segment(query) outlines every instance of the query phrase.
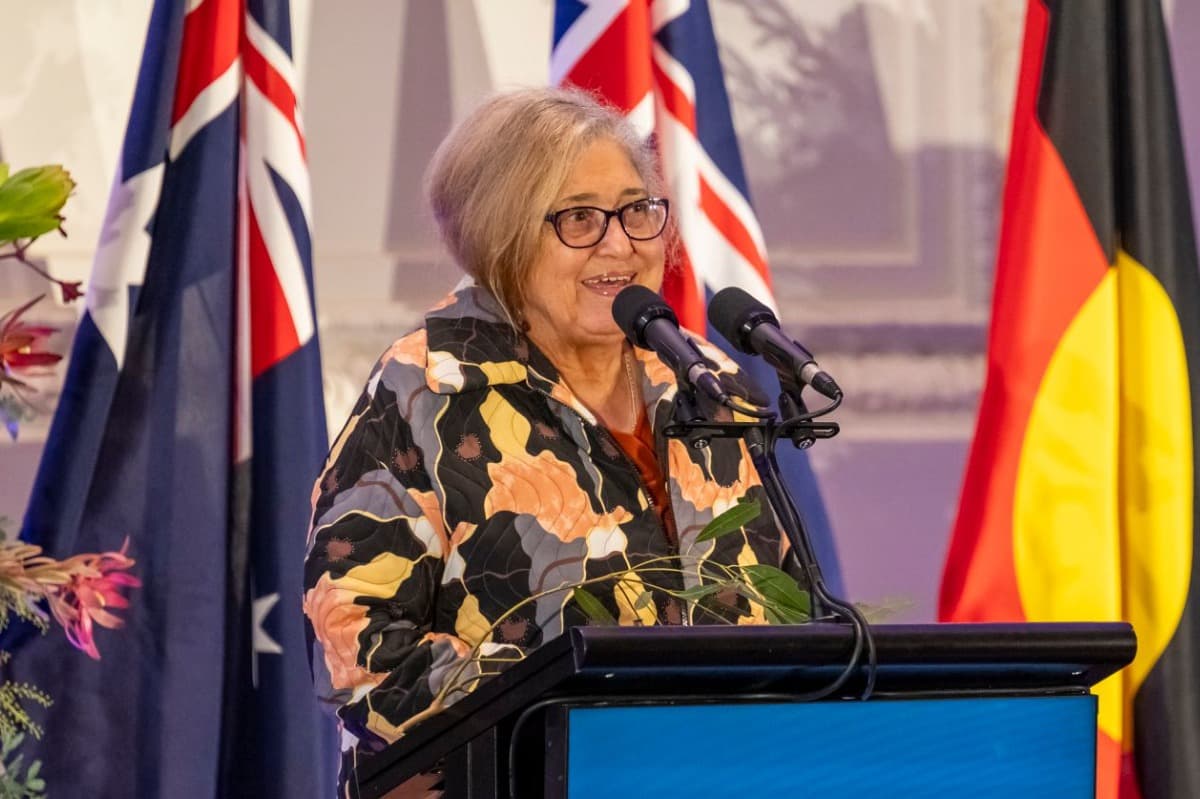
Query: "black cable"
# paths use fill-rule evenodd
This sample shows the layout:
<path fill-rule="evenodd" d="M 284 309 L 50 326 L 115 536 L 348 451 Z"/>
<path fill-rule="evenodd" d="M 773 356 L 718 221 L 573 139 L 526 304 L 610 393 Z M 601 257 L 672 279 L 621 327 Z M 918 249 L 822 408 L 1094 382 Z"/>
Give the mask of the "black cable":
<path fill-rule="evenodd" d="M 865 647 L 867 657 L 864 688 L 860 695 L 861 700 L 868 699 L 874 689 L 877 667 L 877 653 L 869 623 L 853 605 L 833 595 L 825 584 L 802 517 L 782 482 L 775 454 L 780 438 L 790 438 L 792 432 L 802 425 L 831 412 L 841 404 L 843 395 L 839 394 L 836 398 L 817 410 L 800 414 L 770 429 L 755 460 L 769 498 L 794 546 L 799 550 L 796 555 L 808 580 L 811 596 L 830 609 L 836 611 L 854 626 L 856 643 L 847 672 L 854 672 Z M 814 611 L 819 606 L 813 602 Z"/>
<path fill-rule="evenodd" d="M 855 646 L 845 673 L 846 678 L 858 668 L 864 648 L 867 655 L 864 688 L 859 697 L 863 701 L 869 698 L 873 690 L 876 678 L 877 658 L 876 648 L 869 624 L 858 609 L 851 604 L 833 595 L 827 588 L 815 557 L 810 548 L 807 553 L 811 567 L 804 569 L 812 595 L 826 607 L 837 612 L 853 625 L 855 632 Z M 794 514 L 791 520 L 781 519 L 781 523 L 786 524 L 799 522 L 798 513 L 785 492 L 785 501 L 781 502 L 785 514 Z M 799 539 L 805 544 L 809 543 L 806 534 Z M 771 456 L 772 466 L 776 469 L 773 452 Z M 778 480 L 777 472 L 771 478 Z M 818 606 L 814 601 L 814 609 Z"/>
<path fill-rule="evenodd" d="M 775 416 L 775 412 L 770 408 L 756 405 L 740 397 L 729 395 L 722 404 L 731 410 L 756 419 L 770 419 Z"/>
<path fill-rule="evenodd" d="M 807 411 L 791 418 L 782 421 L 775 429 L 776 437 L 790 437 L 791 432 L 797 427 L 832 412 L 840 406 L 843 400 L 843 395 L 839 394 L 836 398 L 814 411 Z"/>

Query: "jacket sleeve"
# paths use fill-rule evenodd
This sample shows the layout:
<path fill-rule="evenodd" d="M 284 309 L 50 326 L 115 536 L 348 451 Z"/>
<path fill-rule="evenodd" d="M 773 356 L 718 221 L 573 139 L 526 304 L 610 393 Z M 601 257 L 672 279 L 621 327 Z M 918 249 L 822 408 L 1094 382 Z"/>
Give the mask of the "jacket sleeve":
<path fill-rule="evenodd" d="M 433 631 L 434 610 L 448 543 L 439 503 L 424 464 L 424 454 L 412 434 L 418 420 L 408 418 L 400 408 L 413 408 L 412 398 L 379 377 L 378 370 L 330 453 L 325 470 L 314 489 L 314 513 L 305 568 L 304 610 L 313 634 L 312 665 L 319 697 L 334 708 L 346 732 L 369 744 L 383 745 L 398 738 L 417 715 L 435 703 L 448 704 L 460 698 L 501 661 L 521 657 L 520 651 L 477 640 L 487 632 L 481 629 L 476 640 Z"/>

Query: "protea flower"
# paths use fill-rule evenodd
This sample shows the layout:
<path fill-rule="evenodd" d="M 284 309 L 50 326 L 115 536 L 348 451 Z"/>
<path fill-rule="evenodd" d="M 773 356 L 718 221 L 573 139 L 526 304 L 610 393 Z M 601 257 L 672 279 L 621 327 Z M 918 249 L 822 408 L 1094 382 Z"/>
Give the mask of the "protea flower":
<path fill-rule="evenodd" d="M 95 660 L 100 658 L 93 635 L 94 623 L 112 630 L 123 625 L 123 620 L 112 611 L 130 606 L 122 592 L 123 588 L 135 588 L 141 586 L 141 580 L 126 571 L 136 562 L 125 554 L 129 544 L 127 539 L 120 551 L 79 555 L 63 560 L 57 567 L 68 576 L 64 582 L 46 587 L 45 593 L 51 612 L 64 629 L 70 642 Z"/>
<path fill-rule="evenodd" d="M 7 383 L 22 387 L 26 384 L 14 376 L 15 373 L 37 367 L 51 365 L 61 360 L 61 355 L 41 349 L 41 345 L 58 329 L 52 327 L 29 324 L 21 321 L 21 316 L 34 305 L 41 300 L 43 296 L 38 296 L 0 318 L 0 385 Z"/>

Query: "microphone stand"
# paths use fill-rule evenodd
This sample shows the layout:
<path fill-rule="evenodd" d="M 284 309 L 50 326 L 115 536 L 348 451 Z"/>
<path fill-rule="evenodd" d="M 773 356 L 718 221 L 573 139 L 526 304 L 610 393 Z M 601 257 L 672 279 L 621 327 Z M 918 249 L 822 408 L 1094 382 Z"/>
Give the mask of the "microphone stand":
<path fill-rule="evenodd" d="M 775 454 L 769 443 L 769 432 L 758 426 L 746 428 L 743 437 L 752 460 L 762 481 L 768 500 L 788 539 L 791 549 L 804 575 L 810 592 L 811 616 L 815 619 L 825 615 L 820 589 L 824 587 L 824 581 L 819 562 L 812 547 L 810 535 L 802 514 L 795 504 L 782 479 Z"/>
<path fill-rule="evenodd" d="M 815 418 L 833 411 L 840 402 L 814 413 L 808 412 L 798 393 L 792 393 L 786 385 L 780 397 L 780 407 L 785 415 L 782 424 L 777 423 L 773 413 L 753 422 L 721 422 L 708 420 L 700 412 L 692 389 L 681 381 L 674 403 L 674 422 L 663 431 L 667 437 L 686 439 L 691 448 L 702 449 L 708 446 L 712 438 L 742 438 L 761 479 L 768 501 L 789 542 L 791 550 L 808 584 L 814 618 L 825 615 L 819 601 L 828 594 L 807 526 L 782 479 L 774 451 L 775 442 L 786 435 L 799 448 L 807 448 L 818 438 L 831 438 L 839 432 L 839 426 L 833 422 L 814 422 Z"/>
<path fill-rule="evenodd" d="M 827 587 L 804 519 L 782 479 L 774 450 L 779 438 L 788 438 L 798 448 L 808 448 L 818 439 L 833 438 L 840 430 L 838 423 L 814 421 L 840 406 L 840 396 L 826 407 L 810 413 L 800 395 L 800 387 L 791 380 L 781 378 L 782 392 L 778 402 L 784 419 L 778 423 L 774 413 L 758 411 L 755 422 L 719 422 L 706 419 L 699 411 L 693 391 L 681 380 L 674 405 L 674 422 L 663 431 L 667 437 L 685 439 L 692 448 L 706 448 L 713 438 L 743 438 L 762 482 L 769 503 L 789 542 L 791 551 L 808 583 L 812 619 L 841 616 L 856 628 L 855 645 L 849 663 L 838 678 L 820 693 L 827 696 L 838 690 L 855 671 L 864 648 L 869 656 L 866 683 L 860 698 L 868 697 L 874 685 L 875 648 L 866 620 L 859 611 L 846 601 L 832 595 Z M 729 406 L 734 410 L 746 414 L 748 409 Z"/>
<path fill-rule="evenodd" d="M 814 619 L 824 615 L 820 603 L 827 593 L 823 576 L 803 515 L 784 485 L 775 454 L 775 444 L 780 434 L 773 440 L 765 438 L 755 432 L 747 435 L 746 443 L 772 505 L 785 531 L 794 530 L 789 536 L 797 560 L 808 581 Z M 818 438 L 831 438 L 841 430 L 836 423 L 814 423 L 814 419 L 832 412 L 841 404 L 841 397 L 816 413 L 810 412 L 801 394 L 803 386 L 794 376 L 781 370 L 779 376 L 781 390 L 778 405 L 785 428 L 790 428 L 790 440 L 797 449 L 806 449 L 812 446 Z"/>

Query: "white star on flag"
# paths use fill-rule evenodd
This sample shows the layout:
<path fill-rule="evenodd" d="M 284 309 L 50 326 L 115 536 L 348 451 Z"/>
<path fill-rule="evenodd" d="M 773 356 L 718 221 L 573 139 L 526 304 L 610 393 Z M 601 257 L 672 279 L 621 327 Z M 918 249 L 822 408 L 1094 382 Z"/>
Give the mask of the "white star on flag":
<path fill-rule="evenodd" d="M 129 286 L 143 284 L 152 239 L 146 229 L 157 208 L 162 186 L 164 167 L 161 162 L 124 182 L 120 181 L 121 167 L 117 170 L 85 298 L 85 306 L 98 330 L 112 351 L 118 370 L 123 365 L 130 314 L 129 301 Z"/>
<path fill-rule="evenodd" d="M 258 685 L 258 653 L 283 654 L 283 649 L 266 631 L 264 625 L 265 619 L 279 599 L 279 593 L 272 593 L 253 600 L 252 645 L 252 683 L 256 689 Z"/>

